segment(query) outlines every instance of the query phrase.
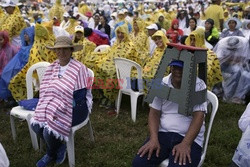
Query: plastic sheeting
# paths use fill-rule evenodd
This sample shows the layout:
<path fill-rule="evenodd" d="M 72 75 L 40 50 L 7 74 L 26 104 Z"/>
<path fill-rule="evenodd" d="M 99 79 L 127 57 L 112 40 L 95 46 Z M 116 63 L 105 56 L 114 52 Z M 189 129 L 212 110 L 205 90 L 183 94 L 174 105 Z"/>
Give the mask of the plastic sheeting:
<path fill-rule="evenodd" d="M 234 37 L 228 37 L 221 39 L 215 47 L 214 50 L 220 62 L 223 78 L 224 80 L 222 84 L 223 92 L 223 99 L 227 101 L 232 101 L 243 102 L 246 94 L 250 91 L 250 54 L 249 42 L 246 38 L 242 37 L 232 36 Z"/>

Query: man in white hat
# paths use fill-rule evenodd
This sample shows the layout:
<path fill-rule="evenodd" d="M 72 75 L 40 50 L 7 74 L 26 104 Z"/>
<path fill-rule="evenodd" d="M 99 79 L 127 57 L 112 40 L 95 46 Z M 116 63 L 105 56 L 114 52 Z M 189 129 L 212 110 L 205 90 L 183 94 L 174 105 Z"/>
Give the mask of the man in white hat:
<path fill-rule="evenodd" d="M 153 36 L 155 32 L 161 29 L 158 25 L 157 27 L 157 24 L 153 23 L 155 24 L 152 24 L 146 27 L 148 31 L 148 33 L 150 44 L 150 56 L 152 56 L 156 47 L 157 47 L 154 41 L 151 37 Z"/>
<path fill-rule="evenodd" d="M 66 29 L 69 25 L 70 24 L 69 21 L 70 16 L 68 12 L 66 12 L 63 14 L 63 18 L 64 18 L 60 25 L 60 27 L 63 27 L 61 28 Z"/>

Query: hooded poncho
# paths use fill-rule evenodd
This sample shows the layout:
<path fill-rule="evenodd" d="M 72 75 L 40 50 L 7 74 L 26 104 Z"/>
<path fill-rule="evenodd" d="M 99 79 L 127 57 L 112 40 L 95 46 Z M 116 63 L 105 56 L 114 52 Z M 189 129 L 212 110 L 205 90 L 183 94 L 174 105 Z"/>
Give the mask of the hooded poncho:
<path fill-rule="evenodd" d="M 223 80 L 222 77 L 220 65 L 219 61 L 216 55 L 213 51 L 209 50 L 207 52 L 207 87 L 210 91 L 211 90 L 213 86 L 217 83 L 221 82 Z M 190 46 L 190 36 L 195 36 L 195 47 L 206 48 L 205 43 L 205 36 L 204 29 L 200 28 L 198 28 L 190 34 L 187 38 L 185 42 L 185 44 Z"/>
<path fill-rule="evenodd" d="M 27 98 L 27 93 L 25 80 L 27 71 L 33 64 L 44 61 L 48 62 L 52 62 L 57 59 L 56 58 L 56 54 L 52 51 L 47 49 L 46 46 L 53 46 L 55 38 L 53 34 L 53 22 L 45 22 L 41 24 L 36 24 L 35 29 L 35 38 L 34 43 L 30 51 L 30 55 L 28 61 L 28 63 L 24 66 L 20 72 L 11 79 L 9 86 L 9 90 L 11 91 L 12 95 L 16 101 L 19 101 Z"/>
<path fill-rule="evenodd" d="M 22 31 L 20 35 L 22 44 L 22 46 L 18 52 L 5 67 L 2 73 L 0 80 L 0 98 L 5 99 L 6 99 L 11 96 L 11 92 L 9 91 L 8 86 L 12 77 L 13 77 L 25 66 L 28 61 L 29 56 L 30 54 L 30 50 L 34 42 L 34 27 L 29 27 L 22 30 Z M 29 37 L 29 43 L 26 42 L 24 36 L 26 33 Z"/>

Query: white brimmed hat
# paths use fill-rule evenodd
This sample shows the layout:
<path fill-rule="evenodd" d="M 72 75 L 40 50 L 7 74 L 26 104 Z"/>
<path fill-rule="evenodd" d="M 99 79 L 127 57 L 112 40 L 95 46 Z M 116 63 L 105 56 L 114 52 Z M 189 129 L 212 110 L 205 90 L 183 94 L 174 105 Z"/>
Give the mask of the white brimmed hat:
<path fill-rule="evenodd" d="M 57 36 L 54 46 L 46 46 L 46 48 L 52 50 L 60 48 L 73 48 L 75 53 L 75 51 L 78 51 L 80 50 L 84 47 L 81 45 L 73 45 L 72 40 L 67 36 L 59 36 L 58 38 Z"/>

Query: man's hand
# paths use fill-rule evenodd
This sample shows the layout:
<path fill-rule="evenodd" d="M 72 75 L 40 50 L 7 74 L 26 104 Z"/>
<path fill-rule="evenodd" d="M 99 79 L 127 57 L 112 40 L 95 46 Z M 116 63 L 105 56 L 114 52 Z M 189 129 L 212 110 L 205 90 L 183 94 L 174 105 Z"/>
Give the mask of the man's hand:
<path fill-rule="evenodd" d="M 150 139 L 147 143 L 140 148 L 137 154 L 141 155 L 139 156 L 142 157 L 147 153 L 148 153 L 148 158 L 146 159 L 150 160 L 151 157 L 154 150 L 156 150 L 156 157 L 158 157 L 160 152 L 160 145 L 158 140 L 154 140 Z"/>
<path fill-rule="evenodd" d="M 191 159 L 190 154 L 191 150 L 191 146 L 184 142 L 182 142 L 179 144 L 174 146 L 173 150 L 172 151 L 172 155 L 176 157 L 174 159 L 174 163 L 177 163 L 178 159 L 179 161 L 179 165 L 186 165 L 187 163 L 187 159 L 189 163 L 191 163 Z"/>

